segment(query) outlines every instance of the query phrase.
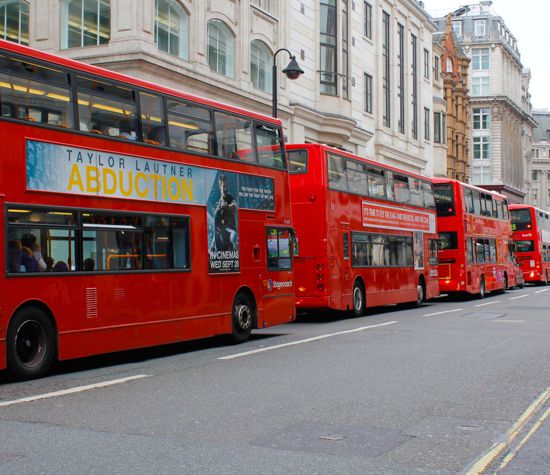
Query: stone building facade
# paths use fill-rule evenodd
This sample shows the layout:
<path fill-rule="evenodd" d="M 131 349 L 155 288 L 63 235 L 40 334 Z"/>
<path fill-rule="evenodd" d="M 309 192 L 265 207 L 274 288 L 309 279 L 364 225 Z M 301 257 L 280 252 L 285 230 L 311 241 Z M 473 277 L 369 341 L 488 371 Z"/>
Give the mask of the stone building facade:
<path fill-rule="evenodd" d="M 288 142 L 322 142 L 420 173 L 431 175 L 433 147 L 432 35 L 436 28 L 420 2 L 413 0 L 303 0 L 299 1 L 253 0 L 246 1 L 224 0 L 6 0 L 12 7 L 0 11 L 0 16 L 15 15 L 7 21 L 13 31 L 3 31 L 5 37 L 21 42 L 25 25 L 29 28 L 23 41 L 35 48 L 91 63 L 150 81 L 267 114 L 271 113 L 273 56 L 280 48 L 288 48 L 306 73 L 296 81 L 290 81 L 281 72 L 290 59 L 284 51 L 277 55 L 278 73 L 278 115 L 283 121 Z"/>
<path fill-rule="evenodd" d="M 528 77 L 525 76 L 516 40 L 501 17 L 494 11 L 490 0 L 483 0 L 478 4 L 459 9 L 453 16 L 453 28 L 463 50 L 471 59 L 469 72 L 470 86 L 471 122 L 472 126 L 470 151 L 471 179 L 472 183 L 501 191 L 508 195 L 510 202 L 522 202 L 528 188 L 528 163 L 530 151 L 530 136 L 535 123 L 531 115 L 530 101 L 523 88 L 528 88 Z M 441 26 L 446 22 L 444 18 L 437 20 Z"/>
<path fill-rule="evenodd" d="M 528 202 L 544 210 L 550 211 L 550 111 L 541 111 L 533 111 L 533 116 L 538 125 L 533 132 L 533 137 L 531 153 L 531 187 L 529 195 Z"/>

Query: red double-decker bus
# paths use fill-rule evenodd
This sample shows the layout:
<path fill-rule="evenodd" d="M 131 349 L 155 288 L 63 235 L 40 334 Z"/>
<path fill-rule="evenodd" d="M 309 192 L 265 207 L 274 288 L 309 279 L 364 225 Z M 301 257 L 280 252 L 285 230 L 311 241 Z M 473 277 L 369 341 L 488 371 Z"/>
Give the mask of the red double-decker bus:
<path fill-rule="evenodd" d="M 524 276 L 525 282 L 540 283 L 547 285 L 549 281 L 550 271 L 550 213 L 539 209 L 531 205 L 519 204 L 510 204 L 511 222 L 515 252 Z"/>
<path fill-rule="evenodd" d="M 7 368 L 19 379 L 43 375 L 54 361 L 230 333 L 237 342 L 247 340 L 251 330 L 294 320 L 295 310 L 291 247 L 292 239 L 289 183 L 280 122 L 271 118 L 0 40 L 0 138 L 3 148 L 0 176 L 1 226 L 1 260 L 0 369 Z"/>
<path fill-rule="evenodd" d="M 509 230 L 510 222 L 507 200 L 504 195 L 462 183 L 456 180 L 443 178 L 432 178 L 437 212 L 437 224 L 439 243 L 439 286 L 441 293 L 463 292 L 484 297 L 487 292 L 504 291 L 516 281 L 513 271 L 513 262 L 510 256 L 510 244 L 511 238 Z"/>
<path fill-rule="evenodd" d="M 428 179 L 326 146 L 317 144 L 297 145 L 286 145 L 289 160 L 293 219 L 296 231 L 298 252 L 295 258 L 296 304 L 298 309 L 330 309 L 351 311 L 356 315 L 362 315 L 367 307 L 407 302 L 419 303 L 438 295 L 436 215 L 431 184 Z"/>

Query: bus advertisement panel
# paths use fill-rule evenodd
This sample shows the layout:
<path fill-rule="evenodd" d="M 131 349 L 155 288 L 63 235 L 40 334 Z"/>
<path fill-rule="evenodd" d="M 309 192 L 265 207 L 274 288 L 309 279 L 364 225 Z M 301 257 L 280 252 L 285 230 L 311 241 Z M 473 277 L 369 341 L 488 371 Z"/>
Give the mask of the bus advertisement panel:
<path fill-rule="evenodd" d="M 531 205 L 519 204 L 510 205 L 511 222 L 515 252 L 523 274 L 525 282 L 539 283 L 547 285 L 550 277 L 550 213 L 539 209 Z"/>
<path fill-rule="evenodd" d="M 295 260 L 297 308 L 306 310 L 327 309 L 349 311 L 356 315 L 362 315 L 367 307 L 409 302 L 419 305 L 425 300 L 438 296 L 436 218 L 431 183 L 425 178 L 323 145 L 292 145 L 287 145 L 290 170 L 292 209 L 297 236 L 298 250 Z"/>
<path fill-rule="evenodd" d="M 289 182 L 280 121 L 271 118 L 0 40 L 1 137 L 4 151 L 0 174 L 1 238 L 3 266 L 0 289 L 3 312 L 0 318 L 0 369 L 8 368 L 18 379 L 44 375 L 56 357 L 61 360 L 230 333 L 236 342 L 248 339 L 252 329 L 293 321 L 295 313 L 291 215 Z"/>
<path fill-rule="evenodd" d="M 505 196 L 451 179 L 441 178 L 432 178 L 437 212 L 437 224 L 439 244 L 439 285 L 441 293 L 450 293 L 463 292 L 484 297 L 487 292 L 504 291 L 515 277 L 513 263 L 510 257 L 510 244 L 511 238 L 508 226 L 510 222 L 507 200 Z"/>

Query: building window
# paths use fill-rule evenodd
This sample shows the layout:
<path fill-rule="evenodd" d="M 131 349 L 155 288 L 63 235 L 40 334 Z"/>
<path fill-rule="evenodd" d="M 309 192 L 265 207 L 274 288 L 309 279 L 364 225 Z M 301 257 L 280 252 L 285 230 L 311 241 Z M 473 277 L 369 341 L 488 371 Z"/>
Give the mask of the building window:
<path fill-rule="evenodd" d="M 254 87 L 267 92 L 271 92 L 272 82 L 272 69 L 273 55 L 267 45 L 263 42 L 255 39 L 251 44 L 251 60 L 250 69 L 251 79 Z"/>
<path fill-rule="evenodd" d="M 414 139 L 418 139 L 418 57 L 417 38 L 415 35 L 411 35 L 412 59 L 411 57 L 412 80 L 412 134 Z"/>
<path fill-rule="evenodd" d="M 485 76 L 486 77 L 472 77 L 472 96 L 485 96 L 489 95 L 489 77 Z"/>
<path fill-rule="evenodd" d="M 0 2 L 0 38 L 24 45 L 29 45 L 29 5 L 26 1 L 16 0 Z"/>
<path fill-rule="evenodd" d="M 486 34 L 486 20 L 484 19 L 478 19 L 474 20 L 474 33 L 475 37 L 484 37 Z"/>
<path fill-rule="evenodd" d="M 537 181 L 538 179 L 538 172 L 537 170 L 533 170 L 532 173 L 532 179 L 533 181 Z"/>
<path fill-rule="evenodd" d="M 159 49 L 170 54 L 188 60 L 188 15 L 178 3 L 174 0 L 156 0 L 155 11 L 155 40 Z"/>
<path fill-rule="evenodd" d="M 437 143 L 442 143 L 442 113 L 440 112 L 435 112 L 434 115 L 434 142 Z"/>
<path fill-rule="evenodd" d="M 533 198 L 533 204 L 536 205 L 538 204 L 538 190 L 534 189 L 532 190 Z"/>
<path fill-rule="evenodd" d="M 210 20 L 208 23 L 208 60 L 211 70 L 232 78 L 234 77 L 235 47 L 235 43 L 234 38 L 228 26 L 220 20 Z"/>
<path fill-rule="evenodd" d="M 320 11 L 320 17 L 321 21 L 320 30 L 320 89 L 322 94 L 336 95 L 337 91 L 336 47 L 337 31 L 337 27 L 336 0 L 321 0 Z"/>
<path fill-rule="evenodd" d="M 473 108 L 473 128 L 476 130 L 485 130 L 489 129 L 490 115 L 490 108 Z"/>
<path fill-rule="evenodd" d="M 252 4 L 265 11 L 271 14 L 273 13 L 272 8 L 272 0 L 252 0 Z"/>
<path fill-rule="evenodd" d="M 474 71 L 489 70 L 489 48 L 472 48 L 472 67 Z"/>
<path fill-rule="evenodd" d="M 429 74 L 430 70 L 430 51 L 426 49 L 424 49 L 424 78 L 429 80 L 430 76 Z"/>
<path fill-rule="evenodd" d="M 447 143 L 447 130 L 446 119 L 446 115 L 444 112 L 442 115 L 442 143 L 445 144 Z"/>
<path fill-rule="evenodd" d="M 110 39 L 110 0 L 64 0 L 62 4 L 62 36 L 61 40 L 63 48 L 83 47 L 100 45 L 109 43 Z"/>
<path fill-rule="evenodd" d="M 430 114 L 430 109 L 426 108 L 424 108 L 424 136 L 425 140 L 429 141 L 430 139 L 430 118 L 431 112 Z"/>
<path fill-rule="evenodd" d="M 439 56 L 435 55 L 434 58 L 434 70 L 433 72 L 435 81 L 439 81 L 440 67 L 440 60 Z"/>
<path fill-rule="evenodd" d="M 364 34 L 367 38 L 372 39 L 372 6 L 369 2 L 364 2 Z"/>
<path fill-rule="evenodd" d="M 368 113 L 372 113 L 373 109 L 373 77 L 367 74 L 364 74 L 365 86 L 365 111 Z"/>
<path fill-rule="evenodd" d="M 383 11 L 383 31 L 382 46 L 384 66 L 383 67 L 383 125 L 386 127 L 391 127 L 391 96 L 390 73 L 391 68 L 390 47 L 390 31 L 391 27 L 390 22 L 390 16 L 387 12 Z"/>
<path fill-rule="evenodd" d="M 490 160 L 490 137 L 486 136 L 473 136 L 473 151 L 474 159 L 479 160 Z"/>
<path fill-rule="evenodd" d="M 452 27 L 454 32 L 459 40 L 462 36 L 462 21 L 460 20 L 454 20 L 452 23 Z"/>
<path fill-rule="evenodd" d="M 341 0 L 342 6 L 342 19 L 341 17 L 342 25 L 342 95 L 344 98 L 349 100 L 349 41 L 348 16 L 348 0 Z"/>
<path fill-rule="evenodd" d="M 398 75 L 399 73 L 398 82 L 398 95 L 399 105 L 398 128 L 399 133 L 405 134 L 405 36 L 404 27 L 402 24 L 398 24 Z"/>

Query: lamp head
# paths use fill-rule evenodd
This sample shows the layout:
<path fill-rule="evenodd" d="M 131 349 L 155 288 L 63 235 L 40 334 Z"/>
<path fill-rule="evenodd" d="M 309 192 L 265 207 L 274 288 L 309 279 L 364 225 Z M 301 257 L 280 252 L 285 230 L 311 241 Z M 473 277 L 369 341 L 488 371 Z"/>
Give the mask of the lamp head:
<path fill-rule="evenodd" d="M 288 78 L 289 79 L 294 80 L 300 77 L 304 72 L 300 67 L 297 62 L 295 56 L 291 56 L 291 59 L 289 63 L 286 68 L 282 71 Z"/>

